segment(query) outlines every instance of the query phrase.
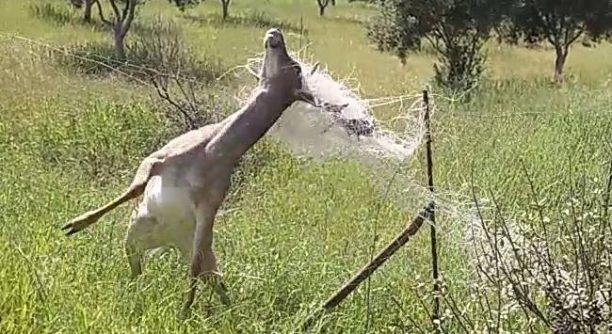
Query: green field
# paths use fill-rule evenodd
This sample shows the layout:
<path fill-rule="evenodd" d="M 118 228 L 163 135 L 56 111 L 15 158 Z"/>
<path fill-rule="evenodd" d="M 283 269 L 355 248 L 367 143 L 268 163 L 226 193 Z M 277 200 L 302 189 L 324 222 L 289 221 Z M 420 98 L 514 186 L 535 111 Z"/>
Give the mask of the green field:
<path fill-rule="evenodd" d="M 66 238 L 58 227 L 72 217 L 117 195 L 130 181 L 138 161 L 176 134 L 176 128 L 158 110 L 151 88 L 118 75 L 93 75 L 62 65 L 57 49 L 82 50 L 98 45 L 112 45 L 110 32 L 79 23 L 79 14 L 61 1 L 46 0 L 67 16 L 65 22 L 33 15 L 29 6 L 46 1 L 0 1 L 0 333 L 291 333 L 307 315 L 412 219 L 418 208 L 415 200 L 391 201 L 384 198 L 373 171 L 354 161 L 339 158 L 321 162 L 291 155 L 283 143 L 266 138 L 254 147 L 263 159 L 234 193 L 215 226 L 215 247 L 233 303 L 226 308 L 207 292 L 199 292 L 192 317 L 184 323 L 176 318 L 187 282 L 188 268 L 173 251 L 147 260 L 143 275 L 132 283 L 122 244 L 131 205 L 121 206 L 85 232 Z M 554 52 L 490 43 L 486 81 L 470 102 L 459 102 L 437 95 L 434 119 L 435 181 L 446 204 L 470 205 L 472 183 L 484 197 L 496 196 L 508 217 L 518 217 L 521 205 L 530 199 L 523 165 L 546 198 L 560 197 L 578 176 L 603 179 L 612 154 L 612 45 L 604 43 L 595 48 L 573 46 L 568 61 L 567 80 L 561 87 L 550 83 Z M 143 27 L 158 16 L 177 22 L 193 57 L 220 74 L 261 52 L 261 39 L 267 27 L 255 25 L 249 18 L 265 13 L 270 25 L 286 25 L 288 45 L 293 51 L 309 42 L 308 56 L 321 62 L 337 77 L 357 80 L 360 94 L 367 98 L 417 93 L 429 83 L 435 56 L 427 53 L 410 55 L 404 67 L 393 56 L 376 51 L 367 41 L 362 23 L 372 12 L 367 6 L 341 1 L 320 18 L 314 0 L 238 0 L 230 8 L 231 17 L 244 19 L 221 24 L 217 1 L 208 1 L 183 15 L 166 1 L 150 1 L 135 20 Z M 428 230 L 423 229 L 409 245 L 400 251 L 318 326 L 329 333 L 394 332 L 416 332 L 407 318 L 426 325 L 428 321 L 413 286 L 430 283 Z M 441 270 L 446 281 L 464 282 L 470 279 L 458 229 L 463 222 L 456 215 L 440 214 Z M 222 104 L 228 113 L 237 107 L 231 96 L 247 83 L 229 79 L 208 88 L 226 101 Z M 423 159 L 420 150 L 407 171 L 423 186 Z M 393 117 L 391 108 L 377 111 L 380 118 Z M 307 34 L 299 38 L 300 19 Z"/>

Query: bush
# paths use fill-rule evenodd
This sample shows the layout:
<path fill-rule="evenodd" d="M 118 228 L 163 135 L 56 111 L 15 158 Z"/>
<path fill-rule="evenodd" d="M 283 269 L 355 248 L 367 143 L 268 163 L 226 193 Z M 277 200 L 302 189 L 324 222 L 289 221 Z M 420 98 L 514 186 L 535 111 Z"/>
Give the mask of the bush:
<path fill-rule="evenodd" d="M 129 53 L 127 61 L 117 59 L 113 47 L 104 43 L 92 42 L 64 47 L 63 52 L 57 55 L 57 61 L 63 66 L 87 75 L 103 76 L 115 73 L 123 75 L 128 79 L 138 82 L 149 82 L 152 76 L 167 75 L 173 75 L 180 72 L 181 76 L 206 84 L 213 81 L 226 71 L 219 58 L 201 60 L 196 58 L 186 45 L 179 28 L 173 23 L 158 18 L 152 22 L 134 26 L 135 33 L 132 42 L 128 47 Z"/>
<path fill-rule="evenodd" d="M 192 51 L 187 47 L 180 30 L 174 22 L 164 20 L 159 17 L 153 21 L 144 25 L 139 26 L 136 31 L 137 33 L 129 47 L 129 63 L 137 67 L 146 69 L 151 71 L 146 75 L 155 75 L 160 73 L 169 74 L 180 72 L 181 76 L 205 83 L 211 82 L 226 71 L 219 58 L 202 60 L 194 57 Z"/>
<path fill-rule="evenodd" d="M 39 19 L 40 19 L 56 23 L 60 25 L 64 25 L 73 23 L 74 17 L 71 13 L 66 6 L 59 7 L 52 3 L 46 2 L 38 3 L 30 4 L 29 9 L 31 15 Z"/>
<path fill-rule="evenodd" d="M 379 13 L 367 24 L 367 36 L 370 41 L 374 42 L 379 51 L 394 52 L 404 63 L 409 51 L 420 51 L 424 39 L 438 56 L 438 61 L 435 67 L 435 80 L 441 87 L 464 91 L 468 90 L 477 85 L 483 72 L 485 60 L 483 53 L 483 45 L 489 37 L 490 31 L 497 21 L 500 6 L 494 1 L 479 1 L 475 2 L 436 0 L 429 1 L 382 0 L 378 2 Z"/>
<path fill-rule="evenodd" d="M 534 188 L 532 181 L 528 179 L 528 196 L 515 217 L 508 217 L 502 210 L 502 203 L 492 202 L 492 211 L 486 212 L 478 201 L 477 223 L 468 230 L 468 247 L 476 274 L 476 280 L 468 289 L 475 303 L 464 303 L 465 297 L 453 292 L 445 294 L 444 299 L 450 312 L 447 325 L 462 328 L 464 332 L 474 332 L 478 327 L 485 328 L 490 332 L 537 332 L 542 331 L 554 333 L 602 333 L 612 330 L 612 160 L 602 179 L 581 177 L 569 186 L 564 195 L 554 198 Z"/>

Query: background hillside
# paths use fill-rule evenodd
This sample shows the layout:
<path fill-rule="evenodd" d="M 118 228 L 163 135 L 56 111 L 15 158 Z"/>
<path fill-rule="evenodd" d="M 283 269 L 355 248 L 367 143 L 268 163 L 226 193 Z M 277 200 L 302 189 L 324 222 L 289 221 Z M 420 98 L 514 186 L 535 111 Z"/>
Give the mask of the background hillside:
<path fill-rule="evenodd" d="M 184 129 L 173 119 L 150 85 L 139 83 L 135 71 L 123 76 L 87 59 L 112 55 L 112 38 L 107 28 L 81 22 L 81 13 L 63 1 L 3 0 L 0 4 L 0 324 L 1 333 L 148 333 L 171 332 L 194 333 L 290 333 L 300 321 L 411 220 L 421 204 L 409 189 L 398 189 L 394 196 L 407 198 L 403 201 L 382 200 L 384 190 L 375 179 L 382 173 L 349 159 L 337 158 L 321 161 L 292 155 L 282 141 L 267 138 L 258 143 L 240 170 L 238 181 L 216 224 L 215 247 L 233 303 L 225 308 L 206 293 L 199 294 L 193 317 L 185 324 L 176 319 L 185 286 L 187 268 L 172 251 L 146 261 L 143 275 L 131 284 L 122 243 L 131 204 L 116 210 L 91 229 L 75 237 L 64 238 L 59 227 L 71 217 L 115 196 L 130 180 L 138 161 Z M 536 188 L 554 226 L 563 205 L 556 201 L 582 182 L 595 185 L 591 194 L 602 194 L 612 156 L 612 45 L 606 42 L 592 49 L 575 42 L 568 60 L 566 81 L 561 85 L 550 84 L 554 52 L 545 46 L 536 49 L 490 42 L 486 45 L 488 60 L 485 78 L 476 96 L 467 101 L 452 100 L 449 95 L 435 90 L 437 107 L 434 119 L 435 180 L 442 197 L 449 200 L 447 212 L 470 207 L 473 186 L 482 198 L 495 199 L 508 219 L 530 223 L 523 214 L 534 201 L 530 189 Z M 234 97 L 248 83 L 229 76 L 220 81 L 213 79 L 262 52 L 262 35 L 268 27 L 281 26 L 293 51 L 308 45 L 305 55 L 322 63 L 338 78 L 352 78 L 364 98 L 415 94 L 429 85 L 436 56 L 426 50 L 409 55 L 404 66 L 394 56 L 377 51 L 367 40 L 364 25 L 376 8 L 340 0 L 321 18 L 314 0 L 238 0 L 231 4 L 229 20 L 221 22 L 219 3 L 210 0 L 182 12 L 166 1 L 151 1 L 142 7 L 127 38 L 127 46 L 159 34 L 159 21 L 166 22 L 167 34 L 181 35 L 195 79 L 203 84 L 204 109 L 219 108 L 227 114 L 239 107 Z M 329 333 L 386 332 L 417 332 L 416 325 L 429 323 L 417 285 L 430 283 L 428 234 L 424 230 L 319 325 Z M 465 300 L 469 299 L 470 263 L 464 252 L 463 221 L 445 211 L 440 215 L 441 268 L 445 281 L 454 282 Z M 420 150 L 404 171 L 424 187 L 423 162 Z M 397 109 L 392 106 L 374 111 L 380 120 L 394 117 Z M 143 61 L 139 66 L 156 66 Z"/>

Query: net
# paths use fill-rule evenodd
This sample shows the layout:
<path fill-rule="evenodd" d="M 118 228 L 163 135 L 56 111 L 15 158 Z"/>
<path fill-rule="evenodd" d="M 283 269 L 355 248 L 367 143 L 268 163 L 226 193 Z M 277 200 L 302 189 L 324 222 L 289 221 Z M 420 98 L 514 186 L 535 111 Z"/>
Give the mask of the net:
<path fill-rule="evenodd" d="M 348 80 L 335 79 L 328 70 L 318 67 L 307 61 L 301 59 L 295 55 L 291 55 L 302 67 L 306 87 L 312 94 L 325 103 L 326 108 L 318 108 L 302 103 L 295 103 L 281 117 L 271 131 L 272 135 L 277 137 L 287 144 L 295 154 L 318 158 L 325 158 L 340 155 L 368 156 L 372 158 L 393 158 L 397 160 L 403 160 L 412 156 L 424 137 L 425 132 L 419 95 L 411 95 L 370 99 L 362 99 L 354 88 L 349 87 Z M 374 108 L 396 104 L 395 116 L 386 121 L 374 118 Z M 249 60 L 248 65 L 252 71 L 258 72 L 262 65 L 262 57 L 256 57 Z M 252 87 L 247 87 L 249 93 Z"/>

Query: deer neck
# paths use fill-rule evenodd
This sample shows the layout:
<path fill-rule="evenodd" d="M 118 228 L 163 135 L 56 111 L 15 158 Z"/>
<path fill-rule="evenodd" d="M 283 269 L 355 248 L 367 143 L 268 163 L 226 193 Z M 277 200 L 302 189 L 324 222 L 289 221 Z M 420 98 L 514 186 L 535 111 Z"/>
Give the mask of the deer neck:
<path fill-rule="evenodd" d="M 266 87 L 260 87 L 254 95 L 245 106 L 224 120 L 222 128 L 211 140 L 206 147 L 207 155 L 214 158 L 234 160 L 236 161 L 260 139 L 261 139 L 280 117 L 284 111 L 294 102 L 286 93 L 283 88 L 277 89 Z"/>

